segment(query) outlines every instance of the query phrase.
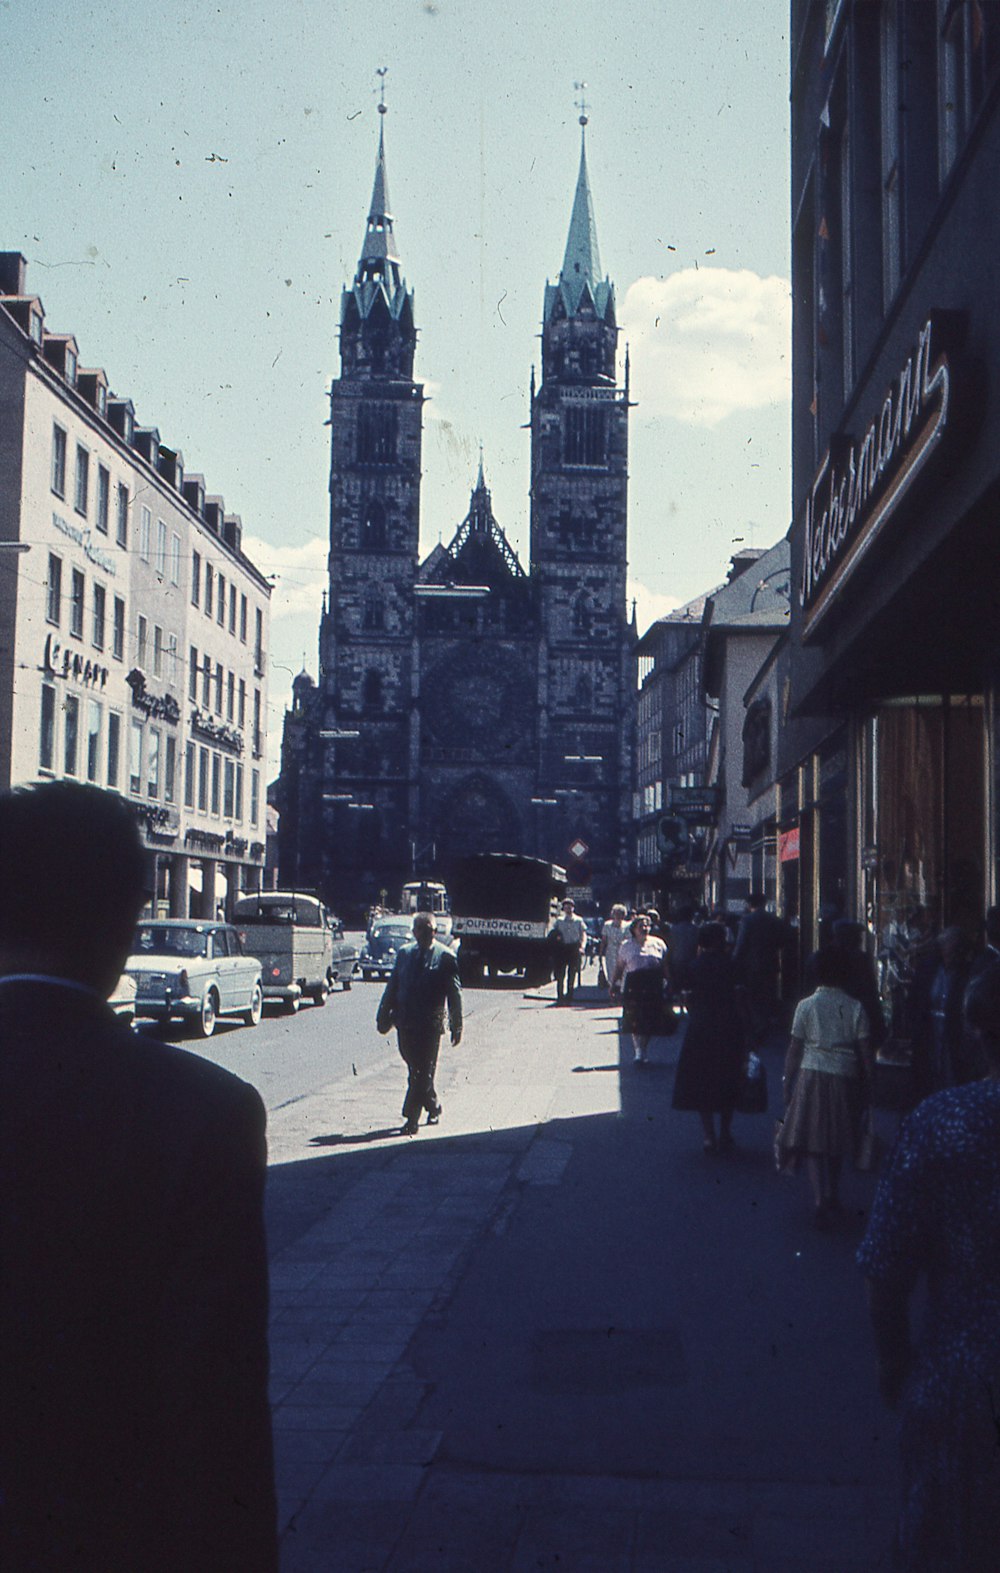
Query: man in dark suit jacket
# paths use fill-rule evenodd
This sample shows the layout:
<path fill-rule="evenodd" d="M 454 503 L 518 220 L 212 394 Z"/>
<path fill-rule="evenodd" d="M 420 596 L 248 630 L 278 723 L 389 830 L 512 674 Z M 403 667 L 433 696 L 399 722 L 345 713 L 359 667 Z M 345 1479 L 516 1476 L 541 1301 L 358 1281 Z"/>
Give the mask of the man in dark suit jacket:
<path fill-rule="evenodd" d="M 436 919 L 432 913 L 417 913 L 413 921 L 414 943 L 400 951 L 378 1007 L 376 1026 L 385 1035 L 395 1026 L 400 1053 L 408 1068 L 408 1085 L 402 1111 L 405 1122 L 401 1134 L 412 1135 L 418 1132 L 421 1108 L 427 1110 L 428 1124 L 436 1124 L 443 1111 L 433 1083 L 447 1006 L 451 1041 L 454 1046 L 461 1040 L 463 1020 L 462 995 L 455 952 L 436 941 Z"/>
<path fill-rule="evenodd" d="M 126 958 L 145 883 L 145 857 L 133 818 L 119 797 L 65 781 L 0 795 L 0 1565 L 9 1573 L 273 1573 L 277 1566 L 273 1467 L 267 1394 L 267 1290 L 262 1205 L 266 1159 L 263 1108 L 257 1092 L 227 1072 L 185 1051 L 135 1036 L 105 1003 Z"/>

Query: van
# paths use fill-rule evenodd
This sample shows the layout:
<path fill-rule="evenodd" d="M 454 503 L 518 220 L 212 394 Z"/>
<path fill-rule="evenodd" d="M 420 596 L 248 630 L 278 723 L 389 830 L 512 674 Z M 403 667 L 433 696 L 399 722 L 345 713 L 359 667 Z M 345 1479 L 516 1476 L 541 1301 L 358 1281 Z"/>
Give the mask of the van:
<path fill-rule="evenodd" d="M 345 936 L 342 924 L 313 893 L 262 891 L 239 896 L 234 905 L 233 920 L 247 950 L 260 960 L 264 999 L 279 1001 L 290 1013 L 297 1011 L 303 996 L 322 1006 L 336 982 L 347 992 L 358 957 L 356 945 Z"/>

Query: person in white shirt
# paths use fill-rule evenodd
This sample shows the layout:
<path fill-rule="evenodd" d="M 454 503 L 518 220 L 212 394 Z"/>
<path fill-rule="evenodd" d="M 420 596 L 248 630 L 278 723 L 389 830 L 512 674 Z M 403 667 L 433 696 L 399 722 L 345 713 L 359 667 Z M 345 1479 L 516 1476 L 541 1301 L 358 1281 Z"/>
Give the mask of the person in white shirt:
<path fill-rule="evenodd" d="M 575 902 L 567 897 L 562 903 L 562 915 L 556 922 L 552 931 L 552 937 L 555 942 L 555 967 L 557 990 L 557 1003 L 570 1003 L 581 971 L 582 956 L 586 946 L 586 928 L 583 920 L 575 915 Z"/>
<path fill-rule="evenodd" d="M 630 923 L 628 936 L 620 945 L 615 970 L 612 976 L 612 994 L 616 992 L 619 983 L 623 981 L 622 996 L 622 1027 L 632 1035 L 635 1063 L 640 1066 L 648 1063 L 647 1051 L 650 1038 L 661 1030 L 664 1010 L 663 988 L 667 975 L 667 948 L 663 940 L 651 935 L 649 917 L 640 914 Z"/>
<path fill-rule="evenodd" d="M 599 946 L 599 953 L 604 969 L 607 985 L 610 991 L 616 968 L 619 951 L 622 944 L 627 937 L 626 919 L 627 911 L 623 904 L 617 903 L 612 906 L 609 919 L 603 924 Z"/>

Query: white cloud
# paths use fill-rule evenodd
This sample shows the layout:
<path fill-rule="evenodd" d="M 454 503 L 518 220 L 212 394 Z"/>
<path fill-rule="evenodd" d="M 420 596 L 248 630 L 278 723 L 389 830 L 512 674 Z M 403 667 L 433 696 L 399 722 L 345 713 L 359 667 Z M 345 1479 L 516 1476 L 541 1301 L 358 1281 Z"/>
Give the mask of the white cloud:
<path fill-rule="evenodd" d="M 686 269 L 665 279 L 644 277 L 629 286 L 619 320 L 631 348 L 632 390 L 642 412 L 653 415 L 666 415 L 695 426 L 714 427 L 733 412 L 781 404 L 789 401 L 791 382 L 790 342 L 791 302 L 789 281 L 777 276 L 763 277 L 749 270 Z"/>
<path fill-rule="evenodd" d="M 327 583 L 327 565 L 328 545 L 325 537 L 317 537 L 300 546 L 277 546 L 260 538 L 244 535 L 242 543 L 245 553 L 263 574 L 275 578 L 270 607 L 271 624 L 287 619 L 309 615 L 314 625 L 318 625 L 322 593 Z"/>
<path fill-rule="evenodd" d="M 637 580 L 628 579 L 626 589 L 629 611 L 635 599 L 637 624 L 640 633 L 644 633 L 651 624 L 683 604 L 680 598 L 652 590 Z"/>

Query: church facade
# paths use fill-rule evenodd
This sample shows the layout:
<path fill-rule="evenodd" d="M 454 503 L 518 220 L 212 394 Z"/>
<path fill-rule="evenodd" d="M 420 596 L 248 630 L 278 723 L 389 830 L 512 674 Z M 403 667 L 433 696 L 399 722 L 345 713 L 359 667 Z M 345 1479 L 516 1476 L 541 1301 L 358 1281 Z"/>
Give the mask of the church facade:
<path fill-rule="evenodd" d="M 415 378 L 413 297 L 403 276 L 389 201 L 384 141 L 380 136 L 371 207 L 356 276 L 341 298 L 339 375 L 331 386 L 330 580 L 320 624 L 318 679 L 300 673 L 284 723 L 281 772 L 273 797 L 280 813 L 279 876 L 282 882 L 316 888 L 340 911 L 398 900 L 402 882 L 415 876 L 447 879 L 450 860 L 470 852 L 503 851 L 543 857 L 565 867 L 581 898 L 601 906 L 630 891 L 636 627 L 626 605 L 629 365 L 619 386 L 614 289 L 601 272 L 584 144 L 562 270 L 544 292 L 540 382 L 531 373 L 530 564 L 525 570 L 494 516 L 481 462 L 466 516 L 448 544 L 419 557 L 423 388 Z"/>

